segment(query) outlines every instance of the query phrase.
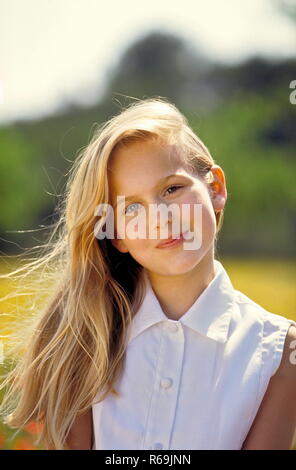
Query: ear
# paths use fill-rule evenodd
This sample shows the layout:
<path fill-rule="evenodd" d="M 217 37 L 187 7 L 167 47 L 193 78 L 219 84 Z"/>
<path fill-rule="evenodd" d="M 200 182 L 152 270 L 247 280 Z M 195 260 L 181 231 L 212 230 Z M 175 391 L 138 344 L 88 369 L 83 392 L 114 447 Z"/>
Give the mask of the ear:
<path fill-rule="evenodd" d="M 218 212 L 223 210 L 227 199 L 227 193 L 225 177 L 224 173 L 221 167 L 217 165 L 213 165 L 211 169 L 214 179 L 212 183 L 210 183 L 210 193 L 214 210 Z"/>

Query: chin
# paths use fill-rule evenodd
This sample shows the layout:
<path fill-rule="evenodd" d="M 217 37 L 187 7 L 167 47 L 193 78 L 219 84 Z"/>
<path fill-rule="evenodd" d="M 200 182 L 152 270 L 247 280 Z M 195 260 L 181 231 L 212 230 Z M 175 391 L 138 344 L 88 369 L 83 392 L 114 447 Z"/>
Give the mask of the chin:
<path fill-rule="evenodd" d="M 196 257 L 191 257 L 191 259 L 175 260 L 171 259 L 169 264 L 159 268 L 159 274 L 164 275 L 178 275 L 185 274 L 189 272 L 194 269 L 199 262 L 201 258 L 202 257 L 198 257 L 194 256 Z M 154 271 L 156 271 L 154 265 Z"/>

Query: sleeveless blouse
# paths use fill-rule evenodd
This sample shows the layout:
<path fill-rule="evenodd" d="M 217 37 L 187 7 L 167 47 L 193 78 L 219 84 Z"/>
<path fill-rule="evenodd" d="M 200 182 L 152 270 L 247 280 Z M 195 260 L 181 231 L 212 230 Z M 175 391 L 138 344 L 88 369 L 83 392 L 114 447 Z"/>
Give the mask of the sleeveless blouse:
<path fill-rule="evenodd" d="M 270 379 L 278 369 L 281 361 L 285 340 L 289 327 L 296 324 L 294 320 L 270 312 L 234 288 L 222 263 L 215 259 L 215 276 L 194 303 L 178 321 L 172 320 L 165 315 L 151 286 L 148 281 L 145 297 L 130 326 L 128 343 L 125 355 L 123 373 L 114 386 L 121 396 L 110 394 L 102 401 L 96 402 L 98 394 L 92 405 L 94 440 L 93 450 L 123 450 L 161 449 L 168 450 L 222 449 L 240 450 L 262 401 Z"/>

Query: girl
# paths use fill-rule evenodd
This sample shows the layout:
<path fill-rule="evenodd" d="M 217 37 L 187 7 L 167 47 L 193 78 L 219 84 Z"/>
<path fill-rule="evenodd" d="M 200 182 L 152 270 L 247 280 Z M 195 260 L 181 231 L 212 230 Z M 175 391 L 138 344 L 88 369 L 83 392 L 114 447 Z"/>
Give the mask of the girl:
<path fill-rule="evenodd" d="M 50 449 L 288 449 L 292 446 L 296 420 L 296 368 L 292 348 L 296 347 L 296 324 L 293 320 L 268 312 L 233 287 L 222 263 L 215 258 L 215 247 L 222 220 L 227 194 L 224 172 L 214 161 L 208 149 L 190 128 L 186 119 L 174 105 L 162 98 L 138 100 L 101 126 L 75 162 L 67 184 L 65 202 L 53 233 L 58 235 L 53 248 L 38 261 L 30 263 L 30 272 L 57 260 L 55 292 L 45 308 L 32 324 L 31 333 L 16 367 L 9 373 L 1 387 L 9 385 L 1 410 L 10 427 L 22 428 L 32 420 L 43 424 L 40 440 Z M 152 206 L 159 205 L 161 211 L 152 213 Z"/>

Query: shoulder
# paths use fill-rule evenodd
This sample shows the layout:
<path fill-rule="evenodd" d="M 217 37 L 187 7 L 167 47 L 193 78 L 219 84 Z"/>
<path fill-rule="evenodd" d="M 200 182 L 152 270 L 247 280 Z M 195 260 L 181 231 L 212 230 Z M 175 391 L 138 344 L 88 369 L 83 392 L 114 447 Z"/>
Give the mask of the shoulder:
<path fill-rule="evenodd" d="M 242 449 L 251 450 L 289 450 L 295 445 L 296 413 L 295 399 L 296 387 L 296 354 L 291 362 L 291 344 L 296 351 L 296 325 L 289 325 L 285 339 L 281 363 L 279 368 L 267 383 L 267 387 L 264 386 L 264 395 L 260 400 L 260 404 L 257 413 L 242 447 Z"/>
<path fill-rule="evenodd" d="M 296 385 L 296 326 L 293 324 L 291 324 L 287 332 L 284 344 L 282 357 L 280 365 L 275 375 L 278 377 Z"/>
<path fill-rule="evenodd" d="M 264 329 L 263 335 L 267 335 L 274 332 L 281 330 L 281 334 L 286 335 L 287 331 L 287 327 L 292 324 L 296 326 L 296 322 L 292 319 L 285 316 L 274 313 L 268 310 L 243 293 L 237 290 L 234 290 L 233 298 L 235 303 L 243 316 L 247 316 L 256 321 L 260 322 Z"/>
<path fill-rule="evenodd" d="M 235 304 L 246 314 L 254 315 L 257 318 L 263 318 L 267 314 L 276 315 L 267 311 L 264 307 L 257 303 L 252 299 L 242 292 L 238 290 L 234 289 L 233 292 L 233 299 Z"/>
<path fill-rule="evenodd" d="M 256 344 L 261 357 L 262 369 L 262 373 L 270 378 L 276 371 L 279 375 L 292 376 L 296 374 L 296 323 L 293 319 L 269 311 L 239 291 L 234 290 L 234 299 L 236 306 L 236 328 L 242 329 L 242 335 L 248 335 L 248 339 L 252 344 Z M 294 367 L 291 361 L 295 363 Z"/>

